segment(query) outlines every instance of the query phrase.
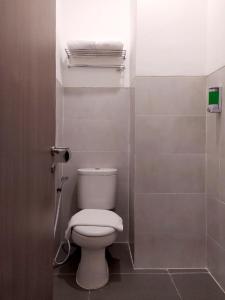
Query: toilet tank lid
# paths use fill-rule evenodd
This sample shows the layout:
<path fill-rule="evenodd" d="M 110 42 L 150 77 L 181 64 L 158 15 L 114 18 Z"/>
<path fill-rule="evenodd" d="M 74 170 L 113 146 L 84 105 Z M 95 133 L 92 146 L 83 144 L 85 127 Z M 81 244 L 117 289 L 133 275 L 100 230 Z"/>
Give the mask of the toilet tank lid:
<path fill-rule="evenodd" d="M 83 175 L 113 175 L 117 174 L 117 169 L 113 168 L 81 168 L 77 170 L 78 174 Z"/>

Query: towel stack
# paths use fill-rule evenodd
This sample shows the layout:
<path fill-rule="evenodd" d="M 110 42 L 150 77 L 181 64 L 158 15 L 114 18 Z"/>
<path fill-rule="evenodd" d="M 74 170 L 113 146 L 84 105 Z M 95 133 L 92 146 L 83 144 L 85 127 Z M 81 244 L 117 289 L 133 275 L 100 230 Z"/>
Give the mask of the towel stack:
<path fill-rule="evenodd" d="M 123 43 L 119 41 L 96 41 L 80 40 L 77 40 L 73 41 L 69 41 L 67 44 L 68 48 L 71 53 L 76 50 L 118 50 L 123 50 Z"/>
<path fill-rule="evenodd" d="M 123 53 L 123 43 L 119 41 L 99 41 L 77 40 L 72 41 L 68 41 L 67 45 L 70 55 L 68 59 L 69 63 L 69 66 L 77 66 L 100 67 L 109 68 L 123 65 L 124 58 Z"/>

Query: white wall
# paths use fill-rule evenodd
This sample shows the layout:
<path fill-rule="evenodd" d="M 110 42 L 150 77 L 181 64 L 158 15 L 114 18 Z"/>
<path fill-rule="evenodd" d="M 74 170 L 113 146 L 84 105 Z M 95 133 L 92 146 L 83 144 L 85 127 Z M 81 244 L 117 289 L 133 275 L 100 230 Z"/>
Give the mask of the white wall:
<path fill-rule="evenodd" d="M 125 62 L 126 66 L 126 70 L 123 72 L 119 72 L 113 69 L 107 70 L 102 69 L 78 68 L 72 68 L 68 69 L 64 63 L 63 76 L 64 86 L 117 86 L 129 86 L 129 64 L 130 42 L 130 0 L 65 0 L 61 0 L 63 23 L 63 37 L 61 43 L 65 47 L 68 40 L 80 39 L 101 40 L 121 40 L 125 45 L 125 47 L 128 51 L 128 56 Z M 66 58 L 65 53 L 62 53 L 65 60 Z"/>
<path fill-rule="evenodd" d="M 62 44 L 61 46 L 62 28 L 62 19 L 61 10 L 62 12 L 61 5 L 61 0 L 56 0 L 56 78 L 61 84 L 62 82 L 62 59 L 61 50 Z"/>
<path fill-rule="evenodd" d="M 57 49 L 61 48 L 61 63 L 58 58 L 57 70 L 58 78 L 63 72 L 63 82 L 64 86 L 110 87 L 129 86 L 132 79 L 136 76 L 165 76 L 188 75 L 206 75 L 225 65 L 225 20 L 224 16 L 225 6 L 225 0 L 91 0 L 57 0 L 61 5 L 57 13 L 57 31 L 61 37 Z M 114 70 L 75 68 L 68 69 L 66 65 L 66 57 L 64 50 L 67 41 L 73 39 L 108 39 L 123 40 L 128 56 L 125 62 L 126 66 L 125 72 L 118 72 Z M 61 12 L 62 18 L 58 17 Z"/>
<path fill-rule="evenodd" d="M 207 18 L 208 22 L 207 31 L 207 74 L 208 74 L 224 66 L 225 66 L 225 0 L 208 0 L 208 9 Z"/>
<path fill-rule="evenodd" d="M 137 24 L 137 0 L 130 0 L 130 63 L 130 84 L 131 86 L 134 82 L 136 74 L 136 42 Z"/>
<path fill-rule="evenodd" d="M 206 45 L 206 16 L 207 0 L 137 0 L 137 44 L 136 75 L 139 76 L 191 75 L 201 75 L 205 73 Z"/>

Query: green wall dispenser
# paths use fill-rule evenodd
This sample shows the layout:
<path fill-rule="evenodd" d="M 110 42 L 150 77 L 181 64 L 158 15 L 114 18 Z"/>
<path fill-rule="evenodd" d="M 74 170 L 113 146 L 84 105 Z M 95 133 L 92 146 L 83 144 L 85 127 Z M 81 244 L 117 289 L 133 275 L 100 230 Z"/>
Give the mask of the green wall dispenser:
<path fill-rule="evenodd" d="M 208 91 L 208 112 L 213 113 L 218 113 L 222 111 L 222 88 L 220 87 L 210 87 Z"/>

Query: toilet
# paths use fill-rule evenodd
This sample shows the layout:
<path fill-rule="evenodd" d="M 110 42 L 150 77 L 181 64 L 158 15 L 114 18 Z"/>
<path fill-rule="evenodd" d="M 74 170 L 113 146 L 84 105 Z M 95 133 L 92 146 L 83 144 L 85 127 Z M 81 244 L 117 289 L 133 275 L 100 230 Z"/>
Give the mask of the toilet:
<path fill-rule="evenodd" d="M 86 168 L 86 169 L 77 169 L 78 177 L 78 208 L 81 210 L 71 218 L 66 232 L 67 238 L 69 238 L 77 245 L 81 247 L 81 260 L 76 275 L 76 281 L 79 286 L 85 289 L 97 289 L 106 285 L 109 279 L 109 274 L 108 265 L 105 256 L 105 248 L 115 242 L 119 231 L 123 231 L 123 225 L 122 220 L 116 213 L 112 211 L 115 207 L 116 191 L 117 169 L 103 168 Z"/>

